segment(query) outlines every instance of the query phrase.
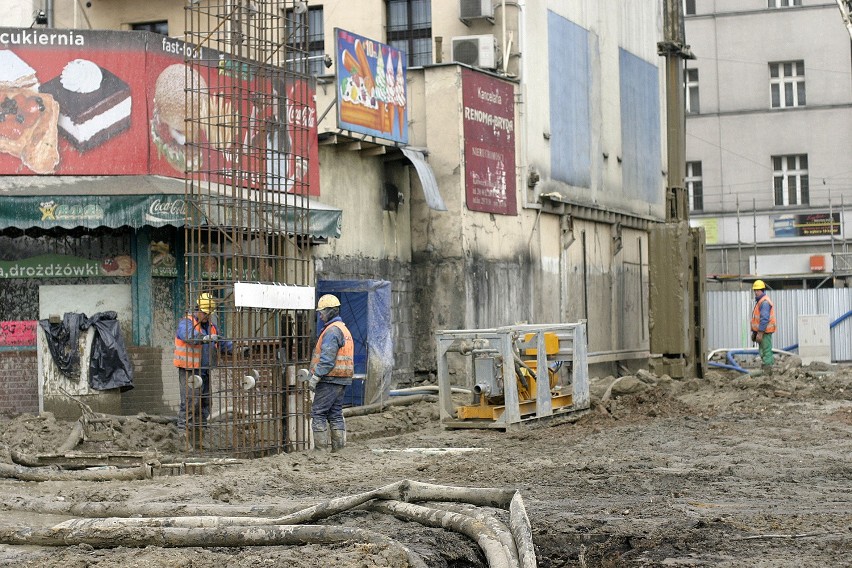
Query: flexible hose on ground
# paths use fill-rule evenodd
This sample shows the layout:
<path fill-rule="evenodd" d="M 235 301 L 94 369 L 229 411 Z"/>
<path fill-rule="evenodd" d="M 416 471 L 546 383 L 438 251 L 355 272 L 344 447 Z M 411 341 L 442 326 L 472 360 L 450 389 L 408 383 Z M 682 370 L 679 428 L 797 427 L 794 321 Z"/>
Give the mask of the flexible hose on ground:
<path fill-rule="evenodd" d="M 388 392 L 390 396 L 403 396 L 415 394 L 433 394 L 439 391 L 439 386 L 435 385 L 422 385 L 424 386 L 394 389 Z M 452 387 L 450 392 L 461 394 L 471 394 L 471 390 L 457 387 Z"/>

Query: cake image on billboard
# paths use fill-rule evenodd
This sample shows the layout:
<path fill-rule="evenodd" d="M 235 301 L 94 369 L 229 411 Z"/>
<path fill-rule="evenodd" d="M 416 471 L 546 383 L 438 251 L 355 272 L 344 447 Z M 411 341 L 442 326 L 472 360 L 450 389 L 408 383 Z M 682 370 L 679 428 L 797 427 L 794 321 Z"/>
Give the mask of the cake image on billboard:
<path fill-rule="evenodd" d="M 39 82 L 36 75 L 35 70 L 31 67 L 13 52 L 9 50 L 0 50 L 0 87 L 5 88 L 17 88 L 38 90 L 39 86 Z"/>
<path fill-rule="evenodd" d="M 151 123 L 151 136 L 159 156 L 165 158 L 168 163 L 179 172 L 188 172 L 200 167 L 202 155 L 199 151 L 195 157 L 187 156 L 187 146 L 201 141 L 206 134 L 202 127 L 192 126 L 192 122 L 187 121 L 187 112 L 186 89 L 190 89 L 196 93 L 207 93 L 207 83 L 199 73 L 183 64 L 174 64 L 165 68 L 158 77 L 155 85 Z M 206 122 L 209 112 L 209 97 L 205 94 L 199 94 L 197 100 L 191 102 L 196 108 L 201 120 Z"/>
<path fill-rule="evenodd" d="M 0 88 L 0 152 L 16 156 L 27 167 L 36 174 L 48 174 L 54 171 L 59 161 L 57 124 L 59 111 L 59 106 L 50 95 L 39 93 L 31 89 L 16 89 Z"/>
<path fill-rule="evenodd" d="M 90 61 L 82 59 L 75 59 L 66 64 L 61 74 L 42 86 L 41 91 L 52 95 L 60 105 L 59 128 L 64 137 L 80 152 L 91 150 L 129 128 L 132 103 L 129 85 L 111 72 Z"/>
<path fill-rule="evenodd" d="M 59 112 L 59 106 L 50 94 L 38 93 L 39 82 L 32 67 L 10 50 L 0 50 L 0 152 L 17 157 L 22 164 L 38 175 L 53 173 L 59 162 L 57 124 Z"/>

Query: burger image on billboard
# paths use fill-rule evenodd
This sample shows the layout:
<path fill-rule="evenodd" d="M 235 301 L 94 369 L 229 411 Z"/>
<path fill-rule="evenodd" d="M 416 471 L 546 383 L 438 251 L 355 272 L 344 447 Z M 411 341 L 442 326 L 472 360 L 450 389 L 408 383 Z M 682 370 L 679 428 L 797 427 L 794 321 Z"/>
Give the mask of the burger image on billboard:
<path fill-rule="evenodd" d="M 208 113 L 207 83 L 198 72 L 182 64 L 175 64 L 165 68 L 157 78 L 155 86 L 151 124 L 151 135 L 159 156 L 163 157 L 177 170 L 181 172 L 190 171 L 200 166 L 201 153 L 194 158 L 187 156 L 187 145 L 203 142 L 204 129 L 188 120 L 187 109 L 191 108 L 199 121 L 206 120 Z M 187 95 L 197 98 L 187 102 Z"/>

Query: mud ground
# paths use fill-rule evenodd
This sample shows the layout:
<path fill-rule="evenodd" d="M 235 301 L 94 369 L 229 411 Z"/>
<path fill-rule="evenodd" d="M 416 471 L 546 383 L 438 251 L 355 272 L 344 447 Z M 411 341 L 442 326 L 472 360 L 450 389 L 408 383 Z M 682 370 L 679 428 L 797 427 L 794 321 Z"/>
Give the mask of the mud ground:
<path fill-rule="evenodd" d="M 852 367 L 802 366 L 792 359 L 771 376 L 756 377 L 715 369 L 704 379 L 678 380 L 643 373 L 617 380 L 610 377 L 592 379 L 593 408 L 574 423 L 544 424 L 510 433 L 488 430 L 442 430 L 435 403 L 424 403 L 348 420 L 350 443 L 341 454 L 292 453 L 209 469 L 202 475 L 182 475 L 127 482 L 25 482 L 0 478 L 0 526 L 47 527 L 71 517 L 34 512 L 33 503 L 121 502 L 126 504 L 171 503 L 235 505 L 262 504 L 293 510 L 335 497 L 363 492 L 402 479 L 469 487 L 502 487 L 518 489 L 526 500 L 540 567 L 698 566 L 753 567 L 852 566 Z M 405 567 L 408 562 L 398 551 L 371 544 L 223 548 L 130 548 L 96 549 L 89 546 L 49 547 L 0 545 L 0 566 L 81 568 L 94 566 L 153 567 L 249 567 L 264 566 Z M 363 527 L 393 537 L 418 552 L 430 567 L 485 567 L 485 559 L 471 539 L 359 509 L 327 519 L 324 524 Z M 10 452 L 51 453 L 67 438 L 71 425 L 44 415 L 0 418 L 0 462 L 10 463 Z M 123 424 L 111 449 L 155 449 L 161 454 L 180 453 L 183 444 L 173 426 L 133 421 Z M 483 448 L 477 453 L 439 455 L 385 450 L 448 448 Z"/>

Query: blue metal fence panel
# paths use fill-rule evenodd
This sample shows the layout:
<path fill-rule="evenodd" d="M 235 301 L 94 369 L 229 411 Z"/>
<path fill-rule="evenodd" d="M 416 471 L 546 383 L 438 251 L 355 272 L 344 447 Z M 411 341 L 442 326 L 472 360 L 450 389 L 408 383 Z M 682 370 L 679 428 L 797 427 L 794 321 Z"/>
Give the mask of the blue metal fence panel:
<path fill-rule="evenodd" d="M 827 314 L 832 324 L 852 310 L 852 288 L 832 288 L 812 290 L 770 290 L 769 295 L 775 305 L 778 330 L 774 337 L 775 348 L 784 349 L 798 344 L 798 316 L 803 315 Z M 708 291 L 707 296 L 707 311 L 708 317 L 706 333 L 708 350 L 738 348 L 751 348 L 749 323 L 754 302 L 752 291 Z M 831 331 L 832 361 L 852 361 L 852 316 L 835 324 Z"/>

